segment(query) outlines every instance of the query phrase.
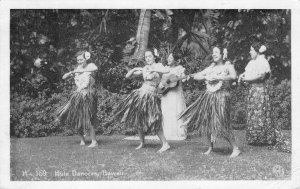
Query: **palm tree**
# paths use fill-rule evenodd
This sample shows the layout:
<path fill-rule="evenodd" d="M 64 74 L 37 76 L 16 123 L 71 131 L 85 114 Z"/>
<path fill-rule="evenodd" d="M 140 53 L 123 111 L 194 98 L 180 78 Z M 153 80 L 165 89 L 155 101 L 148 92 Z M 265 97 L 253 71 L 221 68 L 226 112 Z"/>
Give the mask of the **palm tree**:
<path fill-rule="evenodd" d="M 148 44 L 149 35 L 151 18 L 151 10 L 147 9 L 142 9 L 140 12 L 139 22 L 138 27 L 136 38 L 136 41 L 137 45 L 133 57 L 138 60 L 139 60 L 143 59 L 144 55 L 145 50 L 146 51 Z"/>
<path fill-rule="evenodd" d="M 167 31 L 171 34 L 168 38 L 168 42 L 173 44 L 174 50 L 178 50 L 188 52 L 196 57 L 206 57 L 210 52 L 210 47 L 214 39 L 211 34 L 211 28 L 218 17 L 220 13 L 216 10 L 173 10 L 163 9 L 159 10 L 141 9 L 139 16 L 139 21 L 136 38 L 130 42 L 132 43 L 131 48 L 135 47 L 134 54 L 131 59 L 130 64 L 135 64 L 144 57 L 144 53 L 148 46 L 150 26 L 151 20 L 151 16 L 155 16 L 164 21 L 163 27 L 161 32 Z"/>
<path fill-rule="evenodd" d="M 203 58 L 207 57 L 210 53 L 210 48 L 213 43 L 215 39 L 211 32 L 220 15 L 220 11 L 216 10 L 172 10 L 172 14 L 167 14 L 167 11 L 160 11 L 160 14 L 156 14 L 159 18 L 164 19 L 164 26 L 169 26 L 164 28 L 164 30 L 169 31 L 168 42 L 172 43 L 173 47 L 172 51 L 180 51 L 188 56 L 190 55 L 196 58 L 199 57 Z"/>

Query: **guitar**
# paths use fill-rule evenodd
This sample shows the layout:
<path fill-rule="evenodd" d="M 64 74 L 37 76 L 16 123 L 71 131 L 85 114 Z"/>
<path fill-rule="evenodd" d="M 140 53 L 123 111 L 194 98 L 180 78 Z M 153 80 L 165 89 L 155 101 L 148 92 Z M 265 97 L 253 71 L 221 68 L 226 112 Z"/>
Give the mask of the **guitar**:
<path fill-rule="evenodd" d="M 187 75 L 182 78 L 181 78 L 174 74 L 163 74 L 160 82 L 157 89 L 159 94 L 165 95 L 166 93 L 174 88 L 178 87 L 180 81 L 187 78 L 187 77 L 195 75 L 193 74 Z"/>

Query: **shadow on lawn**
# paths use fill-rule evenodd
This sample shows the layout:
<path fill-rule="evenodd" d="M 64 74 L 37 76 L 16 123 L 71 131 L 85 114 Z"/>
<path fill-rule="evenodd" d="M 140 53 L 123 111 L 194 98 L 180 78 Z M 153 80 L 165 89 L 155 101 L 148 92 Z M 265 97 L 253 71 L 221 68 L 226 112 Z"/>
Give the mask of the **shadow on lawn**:
<path fill-rule="evenodd" d="M 124 140 L 125 136 L 118 135 L 106 136 L 96 136 L 99 146 L 91 149 L 86 146 L 79 146 L 80 140 L 78 136 L 61 137 L 25 138 L 11 138 L 11 180 L 263 180 L 286 179 L 291 178 L 291 154 L 287 153 L 282 153 L 270 150 L 266 147 L 250 146 L 245 143 L 245 131 L 235 131 L 237 142 L 243 153 L 237 158 L 228 158 L 232 151 L 231 146 L 225 140 L 218 140 L 212 153 L 208 155 L 203 154 L 207 149 L 206 139 L 195 136 L 190 136 L 188 140 L 182 141 L 170 141 L 171 149 L 161 154 L 156 152 L 161 148 L 161 144 L 159 140 L 146 140 L 145 148 L 138 150 L 134 150 L 139 144 L 138 140 L 132 141 L 128 140 Z M 37 171 L 45 171 L 47 176 L 23 175 L 26 170 L 33 174 Z M 282 172 L 274 174 L 274 167 Z M 87 146 L 90 142 L 90 138 L 87 137 Z M 76 170 L 77 176 L 71 175 Z M 64 172 L 69 173 L 64 175 Z"/>

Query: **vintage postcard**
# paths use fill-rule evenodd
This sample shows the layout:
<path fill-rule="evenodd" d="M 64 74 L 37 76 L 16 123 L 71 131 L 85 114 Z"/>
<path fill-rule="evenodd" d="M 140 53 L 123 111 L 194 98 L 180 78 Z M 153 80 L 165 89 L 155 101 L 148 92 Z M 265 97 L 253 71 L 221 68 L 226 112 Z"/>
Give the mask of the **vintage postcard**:
<path fill-rule="evenodd" d="M 94 0 L 74 1 L 0 0 L 1 48 L 2 67 L 0 71 L 1 106 L 0 159 L 0 188 L 84 188 L 88 187 L 121 188 L 234 188 L 300 188 L 299 180 L 300 174 L 298 127 L 299 101 L 299 55 L 298 50 L 300 1 L 257 1 L 214 0 L 210 1 L 146 1 L 128 0 L 98 1 Z"/>

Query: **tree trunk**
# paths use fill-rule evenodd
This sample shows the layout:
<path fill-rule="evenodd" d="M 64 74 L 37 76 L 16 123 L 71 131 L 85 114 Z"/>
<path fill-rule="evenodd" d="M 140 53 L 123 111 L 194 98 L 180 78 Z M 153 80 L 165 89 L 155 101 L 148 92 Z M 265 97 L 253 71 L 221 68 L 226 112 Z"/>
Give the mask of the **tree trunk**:
<path fill-rule="evenodd" d="M 145 50 L 146 51 L 148 44 L 149 33 L 150 29 L 150 25 L 151 11 L 148 9 L 142 9 L 140 13 L 140 15 L 138 29 L 136 37 L 137 42 L 137 46 L 134 53 L 134 57 L 140 60 L 141 59 L 143 59 L 144 55 Z"/>

